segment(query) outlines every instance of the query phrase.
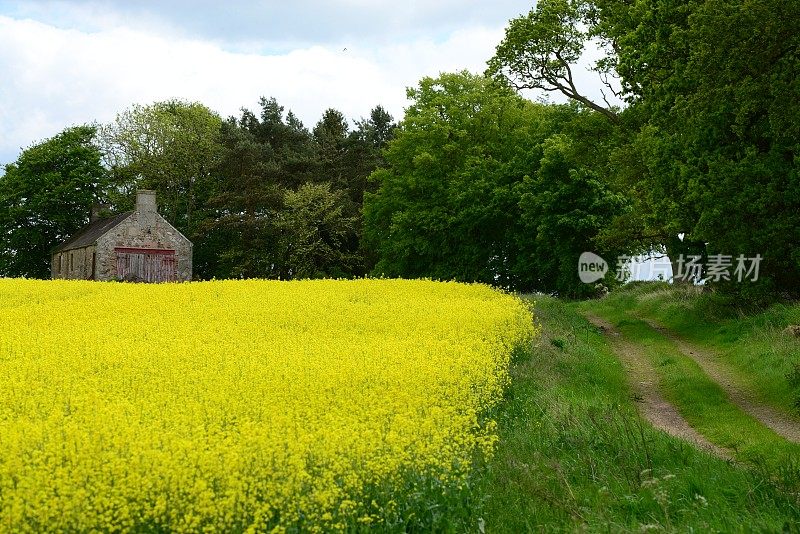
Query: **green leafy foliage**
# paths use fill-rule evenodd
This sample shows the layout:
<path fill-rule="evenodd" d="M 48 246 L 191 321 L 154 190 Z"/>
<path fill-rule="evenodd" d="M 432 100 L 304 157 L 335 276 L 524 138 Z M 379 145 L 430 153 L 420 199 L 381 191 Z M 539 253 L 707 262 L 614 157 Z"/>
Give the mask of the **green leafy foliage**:
<path fill-rule="evenodd" d="M 306 183 L 295 191 L 287 190 L 284 197 L 284 209 L 281 213 L 278 223 L 280 248 L 284 255 L 283 262 L 283 278 L 316 278 L 328 276 L 348 276 L 356 259 L 353 254 L 348 254 L 348 244 L 355 232 L 356 218 L 345 216 L 343 212 L 345 204 L 342 191 L 332 190 L 329 183 Z"/>
<path fill-rule="evenodd" d="M 609 161 L 602 179 L 628 198 L 634 209 L 619 212 L 609 227 L 603 229 L 602 242 L 612 248 L 625 248 L 632 253 L 661 248 L 674 259 L 680 254 L 763 255 L 761 287 L 720 283 L 723 289 L 751 293 L 765 290 L 800 293 L 800 258 L 797 245 L 800 241 L 800 183 L 797 170 L 800 79 L 800 5 L 776 0 L 637 0 L 625 3 L 608 0 L 543 0 L 528 15 L 512 20 L 494 58 L 489 62 L 489 72 L 516 87 L 557 91 L 619 124 L 622 134 L 617 145 L 606 152 Z M 594 67 L 600 74 L 619 76 L 622 97 L 629 105 L 621 113 L 587 100 L 577 87 L 572 72 L 581 53 L 591 45 L 599 45 L 604 54 Z"/>
<path fill-rule="evenodd" d="M 0 276 L 43 278 L 50 276 L 51 249 L 88 223 L 93 204 L 102 199 L 108 182 L 108 174 L 101 164 L 101 153 L 94 142 L 96 131 L 95 126 L 79 126 L 67 129 L 52 138 L 30 147 L 22 152 L 17 161 L 6 166 L 4 175 L 0 177 Z"/>
<path fill-rule="evenodd" d="M 614 130 L 608 123 L 589 125 L 594 117 L 573 106 L 549 106 L 531 103 L 485 77 L 462 73 L 423 79 L 418 88 L 408 90 L 412 104 L 385 155 L 388 166 L 372 174 L 381 187 L 367 198 L 365 205 L 365 240 L 376 250 L 379 261 L 374 272 L 391 276 L 426 277 L 484 282 L 520 290 L 542 290 L 577 296 L 586 290 L 574 274 L 579 254 L 594 247 L 598 230 L 608 223 L 615 210 L 624 208 L 624 198 L 612 193 L 593 169 L 595 155 L 585 153 L 585 146 L 573 142 L 567 133 L 572 128 L 588 128 L 599 136 L 611 136 Z"/>
<path fill-rule="evenodd" d="M 103 151 L 108 165 L 123 196 L 115 199 L 122 204 L 131 199 L 130 191 L 137 187 L 157 190 L 161 212 L 180 230 L 188 236 L 193 236 L 202 216 L 197 213 L 207 199 L 212 172 L 222 156 L 220 137 L 221 120 L 218 115 L 201 104 L 172 100 L 145 106 L 135 105 L 118 115 L 112 123 L 101 128 L 100 135 Z"/>
<path fill-rule="evenodd" d="M 261 99 L 260 117 L 246 110 L 238 119 L 231 118 L 222 124 L 223 158 L 214 170 L 215 179 L 208 202 L 208 214 L 201 228 L 202 237 L 213 250 L 200 265 L 203 275 L 221 277 L 299 278 L 329 276 L 351 276 L 364 274 L 368 260 L 360 246 L 360 220 L 363 195 L 370 186 L 365 178 L 382 162 L 381 150 L 392 134 L 393 120 L 380 106 L 374 109 L 370 118 L 357 123 L 356 129 L 351 131 L 347 120 L 338 110 L 328 109 L 311 132 L 290 112 L 286 113 L 276 99 Z"/>
<path fill-rule="evenodd" d="M 588 43 L 603 34 L 598 28 L 596 6 L 585 0 L 541 0 L 528 14 L 510 21 L 504 38 L 497 48 L 496 54 L 489 62 L 488 72 L 518 89 L 538 89 L 548 92 L 558 92 L 577 102 L 600 113 L 616 123 L 620 118 L 610 106 L 602 106 L 584 95 L 576 80 L 576 67 Z M 610 91 L 616 93 L 616 89 L 608 81 L 607 75 L 612 71 L 613 62 L 604 57 L 596 63 L 595 68 Z M 601 39 L 594 44 L 604 45 L 605 41 Z"/>

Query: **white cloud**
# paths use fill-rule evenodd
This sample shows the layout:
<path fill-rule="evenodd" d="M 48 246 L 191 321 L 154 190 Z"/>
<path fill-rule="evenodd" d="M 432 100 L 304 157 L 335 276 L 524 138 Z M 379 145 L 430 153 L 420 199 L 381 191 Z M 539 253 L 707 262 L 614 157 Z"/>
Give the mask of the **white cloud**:
<path fill-rule="evenodd" d="M 476 27 L 456 31 L 440 42 L 424 39 L 384 46 L 311 46 L 276 55 L 231 52 L 214 43 L 175 37 L 113 25 L 109 29 L 94 31 L 64 29 L 28 19 L 20 20 L 0 15 L 0 71 L 5 82 L 0 87 L 0 164 L 15 160 L 20 148 L 53 135 L 70 125 L 95 121 L 106 122 L 132 104 L 175 98 L 202 102 L 223 115 L 236 115 L 241 107 L 254 108 L 260 96 L 274 96 L 284 106 L 291 109 L 310 127 L 327 107 L 335 107 L 351 118 L 366 116 L 374 105 L 381 104 L 400 119 L 405 103 L 405 86 L 415 85 L 422 76 L 466 68 L 481 72 L 502 36 L 502 27 L 491 29 Z"/>
<path fill-rule="evenodd" d="M 21 149 L 56 134 L 70 125 L 108 121 L 134 103 L 145 104 L 172 98 L 201 102 L 224 116 L 238 115 L 241 107 L 256 109 L 260 96 L 274 97 L 311 128 L 328 106 L 338 109 L 353 120 L 367 115 L 373 106 L 381 104 L 398 119 L 402 118 L 406 86 L 415 85 L 424 76 L 465 69 L 480 73 L 503 37 L 506 19 L 517 15 L 520 0 L 503 0 L 509 16 L 494 14 L 489 24 L 477 23 L 488 7 L 476 0 L 470 0 L 460 12 L 452 0 L 430 5 L 411 0 L 397 10 L 393 22 L 376 17 L 376 27 L 400 26 L 374 39 L 342 32 L 334 41 L 312 32 L 287 36 L 310 44 L 286 47 L 286 41 L 250 41 L 247 32 L 236 41 L 221 39 L 190 28 L 174 27 L 175 7 L 160 12 L 143 9 L 127 21 L 123 8 L 99 10 L 96 2 L 16 2 L 10 16 L 0 15 L 0 166 L 16 159 Z M 588 96 L 600 101 L 596 75 L 577 72 L 576 76 Z M 335 5 L 352 14 L 367 6 L 366 0 L 339 0 Z M 200 3 L 195 19 L 208 23 L 209 12 L 217 3 Z M 450 11 L 461 29 L 452 29 L 454 21 L 438 26 L 432 22 Z M 316 15 L 308 24 L 336 26 L 338 21 Z M 389 15 L 391 5 L 377 3 L 367 9 Z M 265 9 L 290 9 L 289 4 L 264 2 Z M 408 31 L 424 19 L 426 25 L 418 32 Z M 297 6 L 309 8 L 312 0 L 297 0 Z M 140 3 L 123 3 L 131 10 Z M 265 48 L 281 52 L 262 53 Z"/>
<path fill-rule="evenodd" d="M 412 37 L 448 33 L 460 28 L 479 25 L 492 27 L 505 25 L 509 19 L 528 11 L 533 3 L 529 0 L 411 0 L 400 2 L 392 0 L 263 0 L 227 0 L 223 2 L 215 0 L 0 0 L 0 12 L 18 19 L 29 18 L 61 27 L 95 31 L 121 25 L 133 29 L 150 31 L 155 28 L 173 35 L 216 41 L 235 48 L 242 43 L 258 43 L 266 49 L 336 44 L 346 41 L 368 43 L 407 41 Z"/>

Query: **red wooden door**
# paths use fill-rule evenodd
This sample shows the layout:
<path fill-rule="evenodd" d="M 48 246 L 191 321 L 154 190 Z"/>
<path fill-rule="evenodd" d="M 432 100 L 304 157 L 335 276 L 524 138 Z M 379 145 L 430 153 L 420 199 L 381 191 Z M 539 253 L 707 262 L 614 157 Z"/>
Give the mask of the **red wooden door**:
<path fill-rule="evenodd" d="M 129 281 L 152 282 L 171 282 L 177 280 L 177 263 L 174 250 L 162 249 L 127 248 L 119 247 L 114 249 L 116 254 L 116 273 L 118 279 Z"/>

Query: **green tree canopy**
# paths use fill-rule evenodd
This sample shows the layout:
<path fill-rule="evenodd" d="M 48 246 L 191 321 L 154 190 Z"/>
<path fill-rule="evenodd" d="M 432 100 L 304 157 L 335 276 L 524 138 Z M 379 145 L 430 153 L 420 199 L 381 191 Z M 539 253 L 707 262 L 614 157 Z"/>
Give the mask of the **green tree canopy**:
<path fill-rule="evenodd" d="M 498 77 L 518 89 L 538 89 L 547 92 L 558 92 L 617 123 L 619 114 L 606 102 L 603 106 L 586 96 L 585 89 L 578 86 L 576 75 L 579 61 L 590 41 L 602 47 L 612 45 L 603 32 L 598 20 L 598 9 L 592 2 L 585 0 L 540 0 L 528 14 L 510 21 L 503 40 L 498 46 L 495 55 L 488 63 L 488 73 Z M 607 77 L 614 73 L 612 56 L 599 59 L 594 66 L 607 90 L 619 96 L 617 90 Z"/>
<path fill-rule="evenodd" d="M 52 138 L 24 150 L 15 162 L 6 166 L 5 173 L 0 179 L 0 276 L 43 278 L 49 278 L 51 250 L 88 223 L 93 204 L 106 199 L 108 176 L 101 163 L 101 153 L 95 142 L 96 130 L 95 126 L 79 126 L 67 129 Z"/>
<path fill-rule="evenodd" d="M 612 119 L 607 107 L 592 105 L 572 86 L 571 67 L 590 41 L 602 45 L 607 54 L 595 65 L 599 73 L 619 75 L 626 109 L 616 114 L 623 138 L 608 153 L 606 181 L 630 198 L 636 207 L 617 216 L 603 234 L 603 242 L 635 252 L 664 246 L 673 260 L 681 253 L 763 256 L 762 271 L 767 287 L 800 294 L 800 219 L 800 181 L 798 177 L 798 125 L 800 121 L 800 53 L 800 3 L 775 0 L 636 0 L 628 2 L 609 0 L 541 0 L 529 15 L 511 21 L 489 71 L 516 86 L 555 90 Z"/>
<path fill-rule="evenodd" d="M 344 116 L 336 110 L 328 109 L 310 133 L 291 112 L 286 113 L 276 100 L 263 98 L 260 116 L 245 110 L 240 118 L 227 120 L 222 128 L 223 157 L 215 172 L 214 192 L 209 201 L 210 215 L 203 227 L 203 239 L 212 244 L 216 254 L 207 258 L 205 270 L 219 277 L 247 277 L 280 278 L 359 275 L 365 273 L 365 261 L 360 247 L 360 210 L 367 177 L 378 163 L 380 150 L 392 131 L 388 114 L 375 115 L 380 122 L 364 121 L 352 133 Z"/>
<path fill-rule="evenodd" d="M 131 190 L 139 187 L 157 190 L 161 212 L 169 221 L 190 238 L 194 238 L 203 214 L 197 212 L 205 203 L 208 197 L 212 170 L 217 166 L 222 156 L 221 133 L 221 118 L 202 104 L 171 100 L 145 106 L 135 105 L 118 115 L 113 122 L 100 128 L 100 136 L 106 161 L 124 198 L 116 198 L 121 208 L 133 201 Z"/>
<path fill-rule="evenodd" d="M 345 196 L 341 191 L 332 190 L 330 183 L 308 183 L 301 186 L 295 191 L 287 190 L 284 197 L 284 208 L 279 216 L 278 227 L 280 234 L 280 247 L 283 253 L 282 270 L 282 278 L 318 278 L 328 276 L 347 276 L 351 274 L 355 257 L 349 250 L 348 244 L 352 242 L 356 232 L 356 218 L 344 215 Z"/>
<path fill-rule="evenodd" d="M 594 249 L 597 233 L 624 204 L 599 178 L 593 166 L 604 159 L 586 152 L 586 144 L 569 142 L 564 134 L 584 127 L 599 139 L 613 134 L 613 126 L 605 119 L 598 125 L 591 125 L 593 117 L 574 106 L 549 106 L 532 103 L 486 77 L 460 73 L 423 79 L 417 88 L 409 90 L 410 106 L 385 154 L 388 166 L 372 174 L 379 185 L 378 191 L 365 197 L 365 239 L 375 250 L 379 260 L 374 272 L 391 276 L 426 277 L 484 282 L 520 290 L 557 291 L 565 295 L 583 292 L 577 276 L 577 259 L 582 251 Z M 572 277 L 561 276 L 561 264 L 572 266 Z"/>

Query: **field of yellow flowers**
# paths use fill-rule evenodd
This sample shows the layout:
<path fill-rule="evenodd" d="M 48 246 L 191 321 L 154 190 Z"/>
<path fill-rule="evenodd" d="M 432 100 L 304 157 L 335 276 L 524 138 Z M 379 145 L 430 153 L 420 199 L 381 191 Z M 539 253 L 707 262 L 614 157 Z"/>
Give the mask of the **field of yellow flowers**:
<path fill-rule="evenodd" d="M 0 280 L 0 531 L 108 530 L 234 531 L 278 529 L 333 530 L 373 525 L 402 529 L 425 524 L 436 502 L 462 490 L 477 462 L 491 452 L 496 437 L 489 411 L 502 398 L 510 356 L 535 334 L 529 313 L 518 299 L 481 285 L 393 280 L 272 282 L 268 281 L 228 281 L 151 285 L 65 281 Z"/>

